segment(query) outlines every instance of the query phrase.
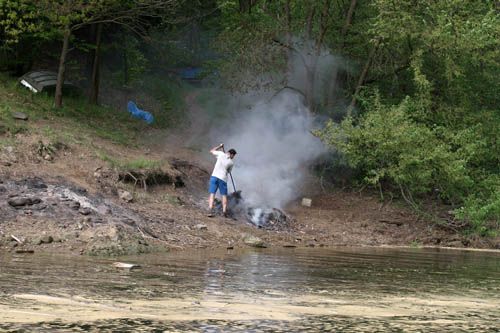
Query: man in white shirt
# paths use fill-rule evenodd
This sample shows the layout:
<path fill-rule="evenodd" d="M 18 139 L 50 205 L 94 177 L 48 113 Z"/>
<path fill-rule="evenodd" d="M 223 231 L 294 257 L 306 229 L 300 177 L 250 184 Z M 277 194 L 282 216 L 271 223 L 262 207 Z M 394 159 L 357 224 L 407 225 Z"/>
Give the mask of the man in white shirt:
<path fill-rule="evenodd" d="M 214 207 L 214 201 L 215 195 L 218 189 L 222 197 L 223 216 L 227 217 L 227 183 L 228 173 L 230 173 L 234 164 L 233 160 L 236 153 L 235 149 L 230 149 L 227 153 L 223 151 L 224 144 L 220 144 L 210 150 L 210 153 L 216 156 L 217 160 L 210 178 L 209 189 L 210 196 L 209 197 L 209 217 L 215 216 Z"/>

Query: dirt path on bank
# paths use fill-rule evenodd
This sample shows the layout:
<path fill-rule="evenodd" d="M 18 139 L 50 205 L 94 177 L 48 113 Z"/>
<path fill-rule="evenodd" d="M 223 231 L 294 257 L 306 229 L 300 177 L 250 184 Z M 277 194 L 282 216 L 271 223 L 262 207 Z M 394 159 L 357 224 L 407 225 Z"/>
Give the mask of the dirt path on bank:
<path fill-rule="evenodd" d="M 202 150 L 208 143 L 202 141 L 208 134 L 206 115 L 196 103 L 196 94 L 190 94 L 186 100 L 190 113 L 190 125 L 177 130 L 163 132 L 152 131 L 144 135 L 144 142 L 137 147 L 127 147 L 113 144 L 98 138 L 87 138 L 85 144 L 66 144 L 48 158 L 37 153 L 37 143 L 47 141 L 43 136 L 20 132 L 15 137 L 15 145 L 3 144 L 0 153 L 0 246 L 10 251 L 52 251 L 78 254 L 119 255 L 194 248 L 261 246 L 313 247 L 318 246 L 436 246 L 495 248 L 499 244 L 480 240 L 475 242 L 421 219 L 408 209 L 391 203 L 382 205 L 377 197 L 364 193 L 343 191 L 311 195 L 312 203 L 311 207 L 301 206 L 300 200 L 290 203 L 285 210 L 289 217 L 286 227 L 273 230 L 259 229 L 244 219 L 233 220 L 220 217 L 206 218 L 206 184 L 211 166 Z M 162 161 L 162 170 L 167 180 L 159 185 L 144 187 L 126 180 L 102 158 L 102 153 L 128 160 L 141 158 Z M 175 180 L 180 178 L 184 186 L 176 186 Z M 57 125 L 38 122 L 35 126 Z"/>

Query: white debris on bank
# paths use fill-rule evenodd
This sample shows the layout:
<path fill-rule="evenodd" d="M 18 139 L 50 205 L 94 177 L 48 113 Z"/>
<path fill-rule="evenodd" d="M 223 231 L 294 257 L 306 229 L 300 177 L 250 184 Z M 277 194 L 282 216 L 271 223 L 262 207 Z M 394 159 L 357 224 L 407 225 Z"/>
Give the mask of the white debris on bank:
<path fill-rule="evenodd" d="M 302 198 L 302 203 L 301 201 L 302 206 L 311 207 L 312 203 L 312 199 L 308 198 L 304 198 L 306 197 Z"/>

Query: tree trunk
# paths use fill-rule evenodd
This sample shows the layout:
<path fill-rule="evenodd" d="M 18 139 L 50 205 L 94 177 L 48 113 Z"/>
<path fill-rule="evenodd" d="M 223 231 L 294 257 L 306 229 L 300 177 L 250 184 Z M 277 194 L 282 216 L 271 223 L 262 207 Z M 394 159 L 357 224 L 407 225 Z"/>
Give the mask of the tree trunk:
<path fill-rule="evenodd" d="M 98 104 L 99 87 L 100 75 L 100 49 L 101 45 L 102 27 L 102 23 L 99 23 L 97 28 L 94 55 L 91 83 L 91 88 L 89 96 L 89 103 L 96 105 Z"/>
<path fill-rule="evenodd" d="M 334 65 L 334 67 L 332 70 L 331 78 L 329 83 L 327 87 L 326 87 L 324 104 L 329 107 L 334 106 L 336 102 L 337 80 L 338 80 L 339 68 Z"/>
<path fill-rule="evenodd" d="M 321 52 L 321 49 L 325 35 L 328 29 L 328 20 L 330 8 L 331 0 L 325 0 L 322 10 L 320 18 L 320 30 L 319 35 L 316 41 L 316 54 L 319 56 Z"/>
<path fill-rule="evenodd" d="M 342 37 L 344 38 L 347 31 L 352 22 L 352 19 L 357 2 L 357 0 L 351 0 L 350 6 L 348 12 L 346 16 L 346 20 L 341 33 Z"/>
<path fill-rule="evenodd" d="M 240 13 L 243 13 L 248 11 L 249 15 L 251 13 L 252 1 L 250 0 L 239 0 L 239 9 Z"/>
<path fill-rule="evenodd" d="M 309 9 L 307 17 L 306 26 L 306 36 L 308 40 L 307 42 L 309 43 L 312 39 L 313 20 L 315 15 L 315 9 L 314 5 L 309 5 L 311 6 Z"/>
<path fill-rule="evenodd" d="M 292 42 L 291 21 L 291 11 L 290 4 L 291 0 L 286 0 L 285 5 L 286 27 L 286 42 L 288 46 L 286 50 L 287 56 L 287 69 L 286 84 L 284 85 L 288 85 L 290 84 L 290 80 L 293 70 L 293 51 L 291 47 Z"/>
<path fill-rule="evenodd" d="M 123 76 L 124 81 L 124 85 L 127 86 L 129 82 L 129 76 L 128 59 L 127 55 L 126 50 L 124 50 L 122 51 L 123 61 L 123 70 L 124 78 Z"/>
<path fill-rule="evenodd" d="M 310 65 L 312 66 L 306 66 L 306 86 L 305 91 L 307 106 L 310 110 L 311 112 L 315 112 L 314 93 L 315 69 L 315 64 Z"/>
<path fill-rule="evenodd" d="M 89 81 L 89 94 L 90 92 L 90 88 L 93 68 L 95 53 L 93 52 L 88 52 L 86 55 L 85 73 L 85 77 L 87 77 Z M 89 43 L 96 40 L 97 24 L 91 24 L 89 28 L 88 39 Z"/>
<path fill-rule="evenodd" d="M 337 95 L 336 90 L 340 88 L 346 82 L 347 78 L 347 74 L 344 69 L 334 68 L 332 72 L 331 79 L 331 84 L 329 88 L 326 92 L 327 96 L 325 100 L 327 106 L 333 106 L 336 102 Z M 352 23 L 352 20 L 355 8 L 357 4 L 357 0 L 351 0 L 349 8 L 346 17 L 345 22 L 341 31 L 341 48 L 344 49 L 345 45 L 346 38 L 345 37 L 348 29 Z M 336 84 L 340 82 L 340 85 Z"/>
<path fill-rule="evenodd" d="M 306 68 L 306 97 L 308 106 L 311 112 L 315 112 L 316 110 L 315 92 L 316 86 L 316 79 L 317 65 L 321 52 L 324 37 L 328 28 L 328 16 L 331 0 L 325 0 L 320 15 L 319 24 L 320 30 L 314 46 L 311 39 L 310 40 L 311 53 L 310 56 L 310 62 Z M 311 38 L 312 28 L 312 22 L 316 11 L 313 7 L 308 18 L 307 28 L 309 37 Z"/>
<path fill-rule="evenodd" d="M 60 57 L 57 79 L 55 95 L 55 107 L 60 108 L 62 107 L 62 100 L 63 94 L 62 90 L 64 82 L 65 72 L 65 66 L 69 45 L 69 41 L 71 33 L 70 27 L 66 25 L 64 33 L 63 45 Z"/>
<path fill-rule="evenodd" d="M 358 95 L 365 80 L 372 62 L 379 45 L 380 41 L 379 39 L 378 39 L 375 44 L 371 51 L 359 78 L 356 87 L 355 91 L 352 97 L 352 99 L 347 111 L 347 116 L 351 116 L 353 110 L 356 104 L 356 100 L 357 96 Z"/>
<path fill-rule="evenodd" d="M 315 71 L 314 46 L 312 40 L 313 21 L 315 14 L 315 9 L 314 4 L 310 4 L 308 10 L 306 22 L 306 55 L 304 64 L 306 73 L 305 91 L 306 103 L 312 113 L 314 109 L 314 87 Z"/>
<path fill-rule="evenodd" d="M 346 82 L 347 78 L 347 73 L 342 69 L 334 68 L 332 72 L 331 78 L 330 82 L 331 82 L 330 88 L 326 92 L 327 96 L 325 100 L 327 106 L 333 106 L 336 102 L 336 91 L 339 87 L 338 82 L 342 85 Z M 346 17 L 345 22 L 341 31 L 341 48 L 344 48 L 346 39 L 345 37 L 348 29 L 352 23 L 352 20 L 355 8 L 357 4 L 357 0 L 351 0 L 349 8 Z"/>

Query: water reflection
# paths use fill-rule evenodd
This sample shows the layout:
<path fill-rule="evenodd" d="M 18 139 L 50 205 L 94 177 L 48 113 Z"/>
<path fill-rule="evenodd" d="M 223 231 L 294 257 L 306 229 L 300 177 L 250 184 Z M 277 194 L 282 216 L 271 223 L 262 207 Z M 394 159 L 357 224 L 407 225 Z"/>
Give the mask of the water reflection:
<path fill-rule="evenodd" d="M 282 332 L 381 331 L 385 332 L 438 331 L 446 332 L 475 331 L 500 331 L 500 254 L 496 252 L 482 252 L 437 250 L 364 248 L 360 249 L 294 249 L 200 253 L 177 253 L 164 255 L 121 258 L 120 260 L 142 264 L 142 269 L 135 271 L 118 270 L 111 265 L 115 260 L 34 255 L 0 255 L 0 331 L 33 330 L 45 332 L 62 331 L 105 331 Z M 74 313 L 82 316 L 75 319 Z"/>

